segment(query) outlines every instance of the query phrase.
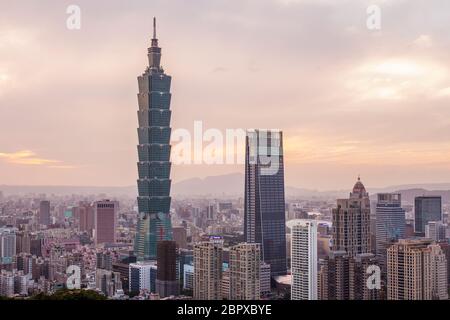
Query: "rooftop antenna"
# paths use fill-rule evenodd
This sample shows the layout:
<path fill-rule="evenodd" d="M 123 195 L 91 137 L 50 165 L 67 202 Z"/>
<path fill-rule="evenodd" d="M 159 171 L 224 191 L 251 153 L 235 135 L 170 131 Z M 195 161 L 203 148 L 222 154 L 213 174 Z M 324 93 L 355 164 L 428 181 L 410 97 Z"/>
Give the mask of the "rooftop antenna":
<path fill-rule="evenodd" d="M 156 17 L 153 17 L 153 39 L 156 39 Z"/>

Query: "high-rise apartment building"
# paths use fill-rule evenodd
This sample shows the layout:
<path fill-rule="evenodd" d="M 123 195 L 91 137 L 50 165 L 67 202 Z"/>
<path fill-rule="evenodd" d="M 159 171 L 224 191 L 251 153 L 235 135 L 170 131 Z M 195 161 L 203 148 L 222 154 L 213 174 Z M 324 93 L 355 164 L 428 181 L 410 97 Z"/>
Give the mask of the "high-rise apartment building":
<path fill-rule="evenodd" d="M 397 193 L 381 193 L 377 195 L 376 212 L 376 248 L 377 258 L 384 271 L 386 267 L 386 250 L 392 243 L 405 238 L 405 229 L 406 225 L 405 216 L 405 212 L 401 205 L 401 194 Z"/>
<path fill-rule="evenodd" d="M 39 224 L 47 226 L 51 224 L 50 205 L 50 201 L 44 200 L 40 202 L 40 207 L 39 211 L 38 220 Z"/>
<path fill-rule="evenodd" d="M 337 207 L 332 209 L 332 251 L 345 251 L 351 256 L 363 253 L 368 253 L 371 251 L 370 240 L 370 203 L 369 196 L 358 176 L 358 180 L 354 186 L 353 190 L 350 194 L 349 199 L 337 199 Z"/>
<path fill-rule="evenodd" d="M 194 299 L 199 300 L 219 300 L 221 296 L 221 290 L 223 251 L 223 240 L 214 238 L 209 241 L 200 242 L 194 245 Z"/>
<path fill-rule="evenodd" d="M 230 300 L 259 300 L 261 292 L 260 287 L 260 276 L 261 254 L 260 243 L 242 243 L 230 248 L 229 255 L 229 268 L 230 290 Z"/>
<path fill-rule="evenodd" d="M 318 282 L 318 264 L 317 241 L 317 222 L 312 220 L 310 221 L 303 220 L 298 222 L 291 227 L 291 272 L 292 276 L 291 295 L 291 300 L 317 300 L 318 298 L 317 286 Z"/>
<path fill-rule="evenodd" d="M 245 197 L 244 230 L 246 243 L 260 243 L 263 261 L 270 264 L 272 275 L 284 275 L 287 271 L 286 248 L 285 205 L 282 131 L 271 130 L 248 130 L 246 138 L 245 183 Z"/>
<path fill-rule="evenodd" d="M 319 276 L 319 287 L 318 291 L 320 300 L 376 300 L 381 299 L 382 295 L 381 288 L 367 286 L 368 279 L 373 273 L 368 268 L 372 266 L 378 266 L 375 255 L 371 253 L 358 254 L 352 257 L 344 251 L 336 251 L 330 252 L 329 256 L 324 259 L 321 264 Z"/>
<path fill-rule="evenodd" d="M 420 235 L 424 235 L 425 231 L 425 226 L 431 221 L 442 221 L 442 200 L 441 196 L 421 196 L 415 198 L 414 213 L 414 230 L 416 234 Z"/>
<path fill-rule="evenodd" d="M 110 244 L 116 242 L 116 231 L 118 215 L 118 209 L 119 205 L 117 201 L 103 200 L 105 201 L 99 201 L 94 203 L 94 207 L 95 211 L 94 228 L 95 229 L 94 240 L 96 245 L 101 244 Z"/>
<path fill-rule="evenodd" d="M 440 246 L 427 239 L 403 239 L 389 247 L 387 252 L 387 296 L 388 300 L 417 300 L 448 299 L 447 270 L 447 260 Z"/>
<path fill-rule="evenodd" d="M 138 133 L 139 142 L 138 149 L 139 160 L 138 165 L 138 206 L 139 214 L 135 244 L 135 250 L 138 260 L 155 260 L 157 253 L 157 241 L 172 240 L 171 220 L 170 215 L 170 170 L 171 166 L 170 159 L 170 139 L 171 131 L 170 124 L 171 112 L 170 108 L 171 94 L 170 89 L 171 77 L 165 73 L 160 64 L 161 56 L 161 49 L 158 45 L 158 40 L 156 36 L 156 23 L 154 18 L 154 33 L 148 53 L 149 66 L 144 73 L 138 77 L 139 90 L 138 97 L 139 108 L 138 115 L 139 124 Z"/>

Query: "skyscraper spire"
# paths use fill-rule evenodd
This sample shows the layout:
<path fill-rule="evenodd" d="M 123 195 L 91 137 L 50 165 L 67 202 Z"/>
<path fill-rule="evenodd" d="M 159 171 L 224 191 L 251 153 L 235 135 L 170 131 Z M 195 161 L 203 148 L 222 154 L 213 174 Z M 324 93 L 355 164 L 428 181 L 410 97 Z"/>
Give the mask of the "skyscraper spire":
<path fill-rule="evenodd" d="M 148 49 L 149 67 L 155 69 L 159 70 L 160 69 L 161 49 L 158 45 L 158 40 L 156 37 L 156 17 L 154 17 L 153 20 L 153 37 L 151 40 L 151 47 L 149 48 Z"/>

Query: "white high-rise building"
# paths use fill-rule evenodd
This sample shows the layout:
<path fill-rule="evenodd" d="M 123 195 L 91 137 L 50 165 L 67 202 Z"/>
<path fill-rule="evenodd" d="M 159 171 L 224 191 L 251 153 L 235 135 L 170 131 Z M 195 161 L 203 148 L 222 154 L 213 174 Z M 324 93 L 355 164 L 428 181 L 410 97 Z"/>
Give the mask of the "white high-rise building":
<path fill-rule="evenodd" d="M 445 240 L 446 238 L 447 228 L 448 226 L 441 221 L 429 221 L 425 226 L 425 237 L 431 239 L 435 241 Z"/>
<path fill-rule="evenodd" d="M 152 280 L 156 279 L 156 272 L 154 272 L 156 269 L 156 261 L 146 261 L 144 262 L 130 263 L 129 268 L 129 292 L 139 293 L 141 291 L 145 291 L 152 292 Z M 152 273 L 154 274 L 153 279 L 152 278 Z"/>
<path fill-rule="evenodd" d="M 291 272 L 292 276 L 291 295 L 291 300 L 318 300 L 318 295 L 317 287 L 318 281 L 318 266 L 317 243 L 317 222 L 312 220 L 296 220 L 292 226 L 291 231 Z"/>

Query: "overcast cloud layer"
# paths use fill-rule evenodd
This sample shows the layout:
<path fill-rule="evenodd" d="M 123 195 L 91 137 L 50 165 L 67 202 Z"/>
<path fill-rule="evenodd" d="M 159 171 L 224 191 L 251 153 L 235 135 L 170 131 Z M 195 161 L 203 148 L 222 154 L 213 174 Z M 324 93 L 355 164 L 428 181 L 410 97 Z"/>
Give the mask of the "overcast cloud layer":
<path fill-rule="evenodd" d="M 205 128 L 278 128 L 284 130 L 286 162 L 286 183 L 293 186 L 324 189 L 351 187 L 357 175 L 369 186 L 427 182 L 450 182 L 450 2 L 446 0 L 375 1 L 351 0 L 290 0 L 94 1 L 0 1 L 0 184 L 127 185 L 135 185 L 136 175 L 137 77 L 147 66 L 146 50 L 150 43 L 152 16 L 158 16 L 158 35 L 163 51 L 162 65 L 173 76 L 172 91 L 173 128 L 193 129 L 194 120 L 202 120 Z M 243 165 L 193 165 L 173 167 L 173 180 L 243 171 Z M 78 4 L 82 11 L 82 27 L 78 32 L 66 29 L 66 9 L 69 4 Z M 367 7 L 374 3 L 382 7 L 381 31 L 371 31 L 366 28 Z"/>

